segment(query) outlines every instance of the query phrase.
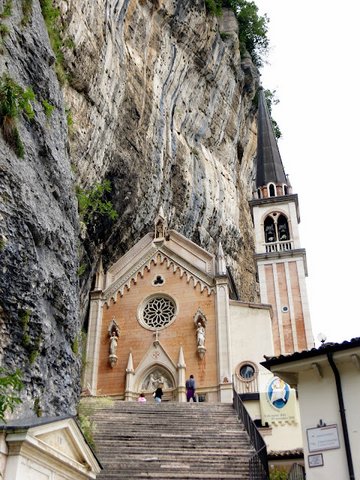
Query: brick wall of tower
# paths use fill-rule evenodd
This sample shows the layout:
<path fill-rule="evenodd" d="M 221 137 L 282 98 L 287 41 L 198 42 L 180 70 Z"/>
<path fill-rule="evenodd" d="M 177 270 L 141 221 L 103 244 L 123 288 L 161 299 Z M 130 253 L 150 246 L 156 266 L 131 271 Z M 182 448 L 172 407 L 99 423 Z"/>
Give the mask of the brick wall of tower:
<path fill-rule="evenodd" d="M 265 273 L 267 297 L 267 302 L 273 305 L 273 321 L 272 325 L 274 342 L 274 351 L 275 355 L 285 354 L 306 349 L 307 345 L 300 287 L 296 261 L 291 261 L 264 265 Z M 282 312 L 282 306 L 288 306 L 288 311 Z"/>

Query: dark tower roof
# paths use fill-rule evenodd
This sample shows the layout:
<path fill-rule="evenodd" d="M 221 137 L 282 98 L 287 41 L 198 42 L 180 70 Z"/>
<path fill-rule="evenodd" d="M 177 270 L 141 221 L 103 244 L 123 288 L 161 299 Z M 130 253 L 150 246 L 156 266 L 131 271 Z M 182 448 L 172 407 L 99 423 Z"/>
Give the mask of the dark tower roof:
<path fill-rule="evenodd" d="M 257 188 L 264 186 L 271 182 L 275 184 L 287 184 L 287 179 L 284 170 L 281 158 L 267 105 L 263 89 L 261 87 L 258 92 L 258 127 L 257 150 L 257 161 L 256 184 Z"/>

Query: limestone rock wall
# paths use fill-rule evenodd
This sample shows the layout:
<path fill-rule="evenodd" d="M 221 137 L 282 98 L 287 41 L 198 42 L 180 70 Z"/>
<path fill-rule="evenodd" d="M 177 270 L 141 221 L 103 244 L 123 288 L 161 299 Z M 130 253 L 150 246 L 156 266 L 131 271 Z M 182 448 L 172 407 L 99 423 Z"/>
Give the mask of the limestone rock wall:
<path fill-rule="evenodd" d="M 61 2 L 65 28 L 74 43 L 74 49 L 66 54 L 67 67 L 70 73 L 70 85 L 64 94 L 73 114 L 76 132 L 71 139 L 71 155 L 82 185 L 90 185 L 102 178 L 110 179 L 113 186 L 112 200 L 119 213 L 119 219 L 106 229 L 101 239 L 104 249 L 105 267 L 150 230 L 158 209 L 162 205 L 172 227 L 214 252 L 220 238 L 238 283 L 242 299 L 251 300 L 255 299 L 252 231 L 248 203 L 255 146 L 252 100 L 256 89 L 257 75 L 249 59 L 240 59 L 235 17 L 229 12 L 220 20 L 206 14 L 204 0 L 181 0 L 96 2 L 84 0 L 81 5 L 76 2 Z"/>
<path fill-rule="evenodd" d="M 93 274 L 101 251 L 105 268 L 151 229 L 160 204 L 168 216 L 169 225 L 214 253 L 220 239 L 238 285 L 241 299 L 251 301 L 257 299 L 251 218 L 248 204 L 256 143 L 253 100 L 258 80 L 257 73 L 248 58 L 241 58 L 233 20 L 227 15 L 223 20 L 206 15 L 204 0 L 55 0 L 61 12 L 64 64 L 69 82 L 61 88 L 54 72 L 54 61 L 38 0 L 33 0 L 31 17 L 28 25 L 22 25 L 21 1 L 13 1 L 13 14 L 6 20 L 9 30 L 0 59 L 0 74 L 7 71 L 23 86 L 32 86 L 36 94 L 35 118 L 31 121 L 19 117 L 19 129 L 26 148 L 25 159 L 19 159 L 0 137 L 0 226 L 4 241 L 0 253 L 0 362 L 11 367 L 19 366 L 24 373 L 23 414 L 42 412 L 47 414 L 73 412 L 80 389 L 80 369 L 79 332 L 86 315 L 87 300 Z M 85 241 L 80 241 L 75 186 L 87 187 L 108 178 L 112 185 L 111 200 L 120 217 L 114 222 L 106 220 L 89 227 Z M 40 102 L 45 99 L 56 107 L 49 119 L 45 115 Z M 74 123 L 69 133 L 66 121 L 65 109 L 70 109 Z M 77 272 L 79 261 L 87 266 L 85 275 L 79 279 Z"/>
<path fill-rule="evenodd" d="M 18 129 L 25 148 L 24 158 L 18 158 L 0 134 L 0 349 L 0 364 L 13 370 L 17 367 L 21 370 L 25 387 L 21 394 L 24 402 L 20 408 L 25 416 L 33 414 L 75 412 L 75 406 L 80 390 L 79 384 L 80 360 L 73 347 L 76 343 L 80 326 L 79 319 L 78 281 L 76 273 L 78 266 L 77 244 L 78 234 L 78 214 L 67 144 L 67 124 L 65 116 L 63 96 L 52 65 L 54 60 L 38 2 L 33 2 L 33 12 L 30 23 L 26 26 L 21 26 L 22 18 L 21 1 L 13 2 L 12 13 L 4 22 L 9 29 L 0 58 L 0 75 L 6 74 L 23 88 L 32 87 L 36 96 L 34 103 L 35 117 L 29 121 L 21 114 L 17 120 Z M 44 99 L 55 107 L 51 117 L 47 118 L 42 105 Z"/>

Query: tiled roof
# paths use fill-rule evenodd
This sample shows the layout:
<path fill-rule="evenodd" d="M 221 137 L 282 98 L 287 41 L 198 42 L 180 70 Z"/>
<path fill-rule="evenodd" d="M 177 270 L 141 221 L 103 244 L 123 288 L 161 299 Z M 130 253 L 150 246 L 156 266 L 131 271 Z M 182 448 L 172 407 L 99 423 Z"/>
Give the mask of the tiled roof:
<path fill-rule="evenodd" d="M 273 356 L 273 357 L 264 356 L 265 361 L 260 364 L 267 368 L 271 366 L 295 361 L 313 357 L 323 355 L 329 352 L 334 352 L 341 351 L 349 349 L 356 347 L 360 347 L 360 337 L 356 337 L 348 341 L 344 341 L 341 343 L 332 343 L 330 342 L 322 344 L 320 347 L 293 353 L 288 355 Z"/>
<path fill-rule="evenodd" d="M 268 451 L 267 458 L 268 456 L 268 460 L 275 459 L 282 459 L 299 458 L 303 458 L 304 456 L 302 447 L 297 449 L 290 450 L 274 451 Z"/>
<path fill-rule="evenodd" d="M 62 415 L 64 416 L 42 417 L 33 417 L 16 419 L 8 420 L 6 423 L 0 420 L 0 430 L 11 431 L 15 431 L 19 429 L 23 429 L 25 430 L 42 425 L 52 423 L 70 418 L 76 418 L 72 415 Z"/>

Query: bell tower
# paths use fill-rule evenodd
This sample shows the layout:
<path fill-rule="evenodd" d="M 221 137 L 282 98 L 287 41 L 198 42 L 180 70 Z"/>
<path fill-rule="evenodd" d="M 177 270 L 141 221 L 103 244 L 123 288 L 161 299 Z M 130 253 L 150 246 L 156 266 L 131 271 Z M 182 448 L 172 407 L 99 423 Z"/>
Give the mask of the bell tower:
<path fill-rule="evenodd" d="M 263 90 L 259 89 L 258 116 L 258 129 L 256 175 L 253 198 L 250 202 L 255 230 L 255 251 L 260 289 L 261 302 L 271 304 L 273 308 L 273 315 L 272 324 L 275 355 L 286 354 L 309 349 L 314 346 L 305 279 L 307 275 L 306 250 L 301 247 L 298 226 L 300 219 L 298 196 L 292 193 L 292 188 L 285 173 L 272 125 Z"/>

